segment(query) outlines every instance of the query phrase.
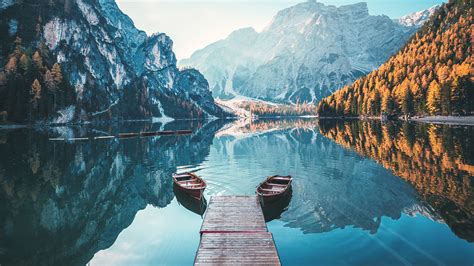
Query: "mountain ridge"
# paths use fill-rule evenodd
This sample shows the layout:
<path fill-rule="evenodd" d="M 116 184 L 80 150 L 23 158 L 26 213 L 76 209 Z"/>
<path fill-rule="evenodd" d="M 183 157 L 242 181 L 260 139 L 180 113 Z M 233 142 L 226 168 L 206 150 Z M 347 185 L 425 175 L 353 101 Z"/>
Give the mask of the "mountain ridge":
<path fill-rule="evenodd" d="M 0 102 L 0 110 L 7 111 L 9 120 L 17 122 L 34 121 L 56 122 L 61 121 L 78 121 L 118 119 L 140 119 L 156 117 L 194 118 L 218 117 L 228 115 L 214 103 L 206 81 L 203 76 L 188 69 L 181 71 L 177 68 L 176 58 L 172 49 L 173 42 L 165 33 L 158 33 L 148 37 L 143 31 L 136 28 L 132 20 L 120 10 L 114 0 L 41 0 L 7 1 L 2 2 L 0 25 L 2 39 L 0 63 L 5 66 L 0 74 L 0 95 L 4 98 Z M 59 65 L 63 77 L 59 92 L 48 83 L 47 73 L 55 64 Z M 27 63 L 24 72 L 17 65 L 22 56 Z M 30 104 L 32 91 L 37 91 L 35 98 L 35 107 Z M 59 93 L 69 94 L 69 100 L 60 100 Z M 181 80 L 181 84 L 189 84 L 187 88 L 176 86 L 176 80 Z M 34 55 L 42 64 L 32 65 Z M 57 112 L 67 115 L 59 120 Z M 19 92 L 13 91 L 18 85 L 22 88 Z M 191 79 L 184 83 L 185 78 Z M 54 94 L 54 100 L 49 96 Z"/>
<path fill-rule="evenodd" d="M 471 47 L 473 16 L 472 0 L 451 1 L 438 9 L 427 23 L 392 57 L 379 68 L 322 100 L 318 107 L 319 116 L 385 116 L 394 117 L 403 116 L 407 118 L 413 115 L 419 116 L 430 115 L 472 115 L 474 103 L 472 63 L 473 65 L 473 56 Z"/>
<path fill-rule="evenodd" d="M 261 33 L 249 28 L 240 29 L 233 32 L 225 39 L 217 41 L 197 51 L 188 59 L 184 59 L 179 62 L 179 66 L 191 66 L 201 71 L 209 81 L 211 89 L 216 97 L 226 99 L 239 95 L 266 100 L 286 103 L 309 102 L 315 103 L 336 88 L 352 82 L 358 77 L 368 73 L 380 65 L 402 46 L 415 30 L 415 27 L 406 27 L 394 22 L 385 15 L 375 16 L 370 15 L 366 3 L 359 3 L 337 7 L 325 5 L 315 1 L 307 1 L 279 11 Z"/>

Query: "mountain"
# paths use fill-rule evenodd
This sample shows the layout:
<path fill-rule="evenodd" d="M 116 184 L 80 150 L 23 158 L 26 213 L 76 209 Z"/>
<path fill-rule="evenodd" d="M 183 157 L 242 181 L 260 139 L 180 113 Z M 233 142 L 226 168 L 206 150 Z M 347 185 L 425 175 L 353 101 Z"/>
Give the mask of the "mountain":
<path fill-rule="evenodd" d="M 474 80 L 472 68 L 473 60 L 473 54 L 471 45 L 472 37 L 473 13 L 472 0 L 458 0 L 443 4 L 404 47 L 377 70 L 347 86 L 321 101 L 318 108 L 319 115 L 324 116 L 377 116 L 385 112 L 388 116 L 432 115 L 472 115 L 474 111 Z"/>
<path fill-rule="evenodd" d="M 180 66 L 191 66 L 201 71 L 208 80 L 214 97 L 231 98 L 236 95 L 240 95 L 277 102 L 293 103 L 306 101 L 315 103 L 335 90 L 370 72 L 379 66 L 398 50 L 415 31 L 415 27 L 402 26 L 386 16 L 370 16 L 367 5 L 363 3 L 337 7 L 324 5 L 315 1 L 308 1 L 280 11 L 266 28 L 260 33 L 251 28 L 246 28 L 235 31 L 226 38 L 195 52 L 191 57 L 180 62 Z"/>
<path fill-rule="evenodd" d="M 432 7 L 425 10 L 419 11 L 405 16 L 399 17 L 401 18 L 394 20 L 397 22 L 402 25 L 407 26 L 415 26 L 419 27 L 421 26 L 430 19 L 430 18 L 435 12 L 439 7 L 439 5 L 436 5 Z"/>
<path fill-rule="evenodd" d="M 9 120 L 19 122 L 41 120 L 52 122 L 120 118 L 199 118 L 224 115 L 223 111 L 215 105 L 206 79 L 194 69 L 178 70 L 175 55 L 172 50 L 173 42 L 166 34 L 160 33 L 150 36 L 137 29 L 130 18 L 121 12 L 114 0 L 2 0 L 0 6 L 0 66 L 0 111 L 7 111 Z"/>

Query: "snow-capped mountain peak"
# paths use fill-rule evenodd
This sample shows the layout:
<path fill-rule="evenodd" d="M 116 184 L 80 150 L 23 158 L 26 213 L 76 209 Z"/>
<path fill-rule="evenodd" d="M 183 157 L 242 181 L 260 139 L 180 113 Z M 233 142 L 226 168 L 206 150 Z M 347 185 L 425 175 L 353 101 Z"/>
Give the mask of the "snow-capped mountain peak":
<path fill-rule="evenodd" d="M 316 103 L 325 96 L 378 67 L 401 47 L 416 29 L 398 24 L 386 16 L 370 16 L 366 2 L 336 7 L 315 1 L 307 1 L 279 11 L 260 34 L 251 29 L 234 31 L 228 38 L 212 44 L 194 53 L 191 58 L 180 61 L 180 66 L 192 66 L 201 71 L 209 81 L 214 97 L 229 98 L 239 95 L 271 101 L 288 103 L 307 102 Z"/>
<path fill-rule="evenodd" d="M 418 27 L 423 25 L 434 13 L 439 7 L 439 5 L 436 5 L 432 7 L 425 10 L 420 11 L 404 16 L 403 16 L 395 20 L 400 24 L 406 26 L 416 26 Z"/>

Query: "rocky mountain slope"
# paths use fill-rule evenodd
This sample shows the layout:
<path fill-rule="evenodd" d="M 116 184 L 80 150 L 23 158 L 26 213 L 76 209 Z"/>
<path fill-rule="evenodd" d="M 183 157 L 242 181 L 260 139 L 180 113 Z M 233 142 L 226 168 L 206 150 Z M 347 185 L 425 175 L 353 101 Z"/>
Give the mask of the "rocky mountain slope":
<path fill-rule="evenodd" d="M 436 5 L 432 7 L 425 10 L 420 11 L 404 16 L 401 17 L 395 20 L 397 22 L 402 25 L 407 26 L 422 26 L 425 22 L 429 20 L 429 19 L 435 12 L 439 7 L 439 5 Z"/>
<path fill-rule="evenodd" d="M 337 7 L 324 5 L 315 1 L 308 1 L 280 11 L 260 34 L 251 28 L 240 29 L 232 33 L 225 39 L 214 43 L 196 52 L 188 59 L 180 61 L 180 65 L 195 67 L 205 75 L 215 96 L 222 98 L 231 98 L 236 95 L 240 95 L 279 102 L 311 102 L 315 103 L 335 90 L 378 67 L 402 46 L 415 30 L 415 27 L 407 27 L 393 21 L 387 16 L 370 16 L 367 5 L 363 3 Z"/>
<path fill-rule="evenodd" d="M 472 68 L 474 60 L 472 46 L 473 5 L 472 0 L 460 0 L 444 3 L 405 46 L 376 70 L 322 100 L 317 108 L 320 116 L 379 116 L 384 114 L 394 118 L 402 116 L 406 118 L 411 116 L 440 115 L 447 116 L 474 115 L 474 78 Z"/>
<path fill-rule="evenodd" d="M 0 5 L 0 52 L 0 64 L 3 68 L 0 74 L 0 111 L 7 111 L 9 120 L 20 121 L 44 119 L 51 121 L 63 121 L 120 118 L 140 118 L 155 117 L 192 118 L 224 115 L 223 111 L 214 104 L 207 82 L 199 72 L 191 69 L 179 71 L 176 65 L 176 59 L 172 50 L 173 42 L 165 33 L 156 34 L 150 37 L 135 27 L 132 20 L 120 11 L 114 0 L 3 0 Z M 48 70 L 52 69 L 54 64 L 58 64 L 63 77 L 55 87 L 53 82 L 49 82 Z M 69 95 L 61 99 L 59 92 Z M 62 114 L 59 120 L 56 114 L 58 110 Z M 15 91 L 18 86 L 21 91 Z"/>

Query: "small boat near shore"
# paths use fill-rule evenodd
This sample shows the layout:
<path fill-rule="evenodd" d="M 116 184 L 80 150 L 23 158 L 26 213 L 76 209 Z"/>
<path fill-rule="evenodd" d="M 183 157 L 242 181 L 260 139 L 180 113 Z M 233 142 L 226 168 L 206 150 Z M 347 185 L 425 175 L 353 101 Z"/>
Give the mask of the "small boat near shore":
<path fill-rule="evenodd" d="M 265 202 L 274 201 L 288 194 L 290 190 L 292 181 L 292 176 L 283 176 L 275 175 L 269 177 L 257 187 L 256 194 Z"/>
<path fill-rule="evenodd" d="M 183 173 L 181 174 L 173 174 L 173 180 L 176 187 L 182 191 L 188 194 L 192 197 L 196 199 L 200 200 L 205 189 L 207 185 L 206 184 L 204 180 L 195 174 L 193 173 Z"/>

